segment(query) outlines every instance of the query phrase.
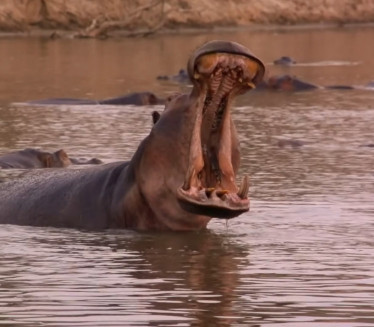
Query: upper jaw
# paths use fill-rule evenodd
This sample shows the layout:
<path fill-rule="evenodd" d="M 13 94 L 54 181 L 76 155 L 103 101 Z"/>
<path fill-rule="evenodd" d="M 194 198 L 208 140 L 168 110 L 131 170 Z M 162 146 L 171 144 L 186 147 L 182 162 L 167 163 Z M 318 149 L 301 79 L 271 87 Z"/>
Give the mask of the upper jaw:
<path fill-rule="evenodd" d="M 188 72 L 195 86 L 193 92 L 198 94 L 195 105 L 196 113 L 190 146 L 188 169 L 183 186 L 178 189 L 177 196 L 183 208 L 188 211 L 207 216 L 222 218 L 231 218 L 249 210 L 249 203 L 248 194 L 249 184 L 248 177 L 244 177 L 240 187 L 236 186 L 236 168 L 233 163 L 233 159 L 239 161 L 239 158 L 234 158 L 236 153 L 234 148 L 237 144 L 235 132 L 232 128 L 232 123 L 229 108 L 234 97 L 252 88 L 261 81 L 264 71 L 264 66 L 259 60 L 251 55 L 247 49 L 235 43 L 220 41 L 213 41 L 198 50 L 190 59 L 188 65 Z"/>
<path fill-rule="evenodd" d="M 250 74 L 254 76 L 248 76 L 255 85 L 259 84 L 262 80 L 265 72 L 265 68 L 262 62 L 256 57 L 245 47 L 240 44 L 235 42 L 221 41 L 210 41 L 200 48 L 195 51 L 190 58 L 187 65 L 187 71 L 191 81 L 195 84 L 196 80 L 194 76 L 199 65 L 201 69 L 204 69 L 200 64 L 203 57 L 207 58 L 207 56 L 211 54 L 215 55 L 220 54 L 222 55 L 226 54 L 227 55 L 238 56 L 242 58 L 246 58 L 250 69 L 245 71 Z M 203 61 L 207 64 L 212 63 L 212 61 Z M 207 66 L 205 66 L 206 70 Z"/>

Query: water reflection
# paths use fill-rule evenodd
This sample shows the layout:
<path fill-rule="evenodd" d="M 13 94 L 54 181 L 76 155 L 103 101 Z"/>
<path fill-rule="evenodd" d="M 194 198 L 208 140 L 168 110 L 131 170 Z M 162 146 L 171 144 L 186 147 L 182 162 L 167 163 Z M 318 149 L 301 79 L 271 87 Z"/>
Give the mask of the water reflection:
<path fill-rule="evenodd" d="M 343 91 L 319 90 L 299 93 L 253 92 L 238 99 L 233 115 L 242 145 L 242 172 L 248 172 L 251 178 L 251 211 L 229 222 L 213 220 L 209 231 L 198 233 L 142 233 L 110 231 L 95 233 L 73 230 L 4 226 L 0 227 L 0 325 L 91 326 L 314 326 L 372 326 L 374 319 L 373 233 L 374 151 L 362 144 L 373 143 L 374 92 L 362 90 Z M 341 30 L 237 33 L 154 37 L 150 39 L 90 40 L 1 40 L 0 58 L 9 64 L 0 67 L 0 152 L 7 152 L 28 147 L 40 147 L 51 152 L 63 147 L 72 157 L 98 157 L 106 162 L 129 159 L 152 125 L 151 111 L 163 107 L 58 106 L 32 106 L 11 104 L 32 99 L 52 97 L 79 97 L 104 98 L 132 91 L 149 90 L 162 95 L 189 88 L 156 81 L 156 75 L 176 73 L 183 66 L 193 46 L 214 38 L 232 39 L 248 45 L 267 63 L 284 54 L 291 55 L 301 62 L 332 61 L 361 62 L 357 65 L 288 67 L 289 72 L 317 84 L 363 84 L 373 78 L 372 29 Z M 28 172 L 21 170 L 0 170 L 0 181 L 16 178 Z M 304 144 L 297 148 L 277 146 L 280 139 L 300 140 Z M 284 72 L 282 67 L 269 67 L 272 73 Z"/>
<path fill-rule="evenodd" d="M 247 260 L 248 246 L 233 244 L 226 237 L 209 232 L 185 234 L 172 233 L 138 234 L 130 232 L 84 233 L 78 231 L 46 229 L 32 229 L 20 227 L 7 226 L 0 232 L 8 237 L 7 242 L 1 241 L 3 256 L 0 270 L 2 278 L 0 301 L 2 318 L 9 322 L 16 316 L 18 321 L 26 323 L 41 322 L 52 325 L 56 323 L 63 325 L 69 323 L 76 325 L 85 325 L 91 321 L 98 321 L 102 325 L 144 325 L 145 322 L 156 326 L 161 321 L 166 325 L 168 321 L 177 322 L 192 321 L 201 326 L 229 324 L 233 315 L 233 301 L 236 297 L 233 292 L 239 283 L 238 265 L 248 266 Z M 19 244 L 15 249 L 10 241 Z"/>

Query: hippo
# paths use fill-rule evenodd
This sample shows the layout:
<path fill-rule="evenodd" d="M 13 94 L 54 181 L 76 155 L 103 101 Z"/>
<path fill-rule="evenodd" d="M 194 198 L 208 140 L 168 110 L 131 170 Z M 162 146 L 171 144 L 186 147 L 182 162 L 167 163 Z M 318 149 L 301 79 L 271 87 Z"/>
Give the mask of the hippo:
<path fill-rule="evenodd" d="M 38 100 L 30 101 L 26 104 L 39 105 L 135 105 L 139 106 L 150 105 L 155 105 L 164 104 L 164 99 L 158 97 L 154 94 L 150 92 L 134 92 L 122 96 L 100 100 L 81 99 L 69 98 L 53 98 Z"/>
<path fill-rule="evenodd" d="M 276 65 L 281 65 L 288 66 L 293 65 L 297 63 L 294 59 L 288 56 L 283 56 L 273 61 L 273 64 Z"/>
<path fill-rule="evenodd" d="M 160 230 L 189 231 L 205 229 L 212 218 L 227 219 L 234 218 L 249 210 L 249 179 L 246 174 L 237 185 L 237 174 L 240 164 L 240 148 L 235 126 L 231 118 L 231 108 L 235 97 L 253 88 L 262 80 L 265 70 L 264 64 L 242 45 L 227 41 L 210 41 L 192 53 L 186 69 L 194 85 L 190 93 L 178 95 L 165 105 L 165 109 L 157 122 L 139 146 L 130 161 L 117 162 L 81 169 L 41 171 L 0 185 L 0 223 L 92 229 L 123 228 L 142 230 Z"/>
<path fill-rule="evenodd" d="M 100 159 L 94 158 L 90 159 L 82 158 L 72 158 L 68 156 L 66 152 L 62 149 L 57 151 L 53 153 L 48 152 L 37 149 L 29 148 L 25 148 L 27 149 L 12 152 L 4 155 L 0 156 L 0 168 L 7 169 L 20 169 L 43 168 L 64 168 L 71 165 L 95 165 L 104 163 Z"/>
<path fill-rule="evenodd" d="M 185 69 L 180 69 L 177 75 L 160 75 L 155 78 L 159 80 L 170 81 L 180 83 L 189 83 L 190 81 L 189 75 L 187 73 Z"/>
<path fill-rule="evenodd" d="M 281 139 L 277 141 L 277 146 L 281 148 L 289 147 L 294 148 L 299 148 L 305 145 L 305 142 L 301 141 L 302 140 L 292 139 Z"/>
<path fill-rule="evenodd" d="M 301 91 L 310 90 L 319 88 L 317 85 L 307 82 L 301 80 L 293 76 L 287 75 L 274 75 L 269 77 L 267 81 L 262 82 L 258 89 L 278 90 L 287 91 Z"/>
<path fill-rule="evenodd" d="M 63 149 L 57 151 L 53 153 L 41 151 L 41 150 L 30 148 L 26 148 L 26 149 L 9 153 L 4 155 L 0 156 L 0 168 L 6 169 L 15 168 L 19 169 L 36 168 L 57 168 L 66 167 L 70 165 L 71 161 L 66 153 Z"/>
<path fill-rule="evenodd" d="M 283 75 L 273 75 L 269 77 L 266 81 L 264 79 L 257 88 L 259 90 L 290 91 L 305 91 L 319 89 L 326 89 L 347 90 L 351 90 L 356 88 L 354 86 L 346 85 L 334 85 L 326 86 L 322 87 L 312 83 L 304 81 L 294 76 L 293 76 L 287 74 Z"/>

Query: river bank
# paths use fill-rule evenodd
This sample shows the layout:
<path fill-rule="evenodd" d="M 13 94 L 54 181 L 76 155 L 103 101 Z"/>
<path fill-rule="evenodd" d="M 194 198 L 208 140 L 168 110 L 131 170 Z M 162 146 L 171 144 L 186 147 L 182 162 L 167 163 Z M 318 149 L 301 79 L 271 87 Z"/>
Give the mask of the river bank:
<path fill-rule="evenodd" d="M 1 0 L 0 5 L 0 32 L 15 35 L 22 35 L 49 34 L 53 36 L 69 35 L 76 37 L 106 37 L 118 32 L 123 35 L 146 35 L 160 32 L 201 28 L 206 29 L 241 27 L 260 27 L 265 28 L 269 26 L 296 26 L 312 24 L 330 25 L 365 24 L 374 22 L 374 2 L 370 0 L 264 0 L 260 1 L 250 0 L 238 0 L 234 1 L 220 0 L 138 0 L 134 1 L 126 0 L 110 0 L 106 1 L 92 0 L 83 0 L 79 1 L 69 0 Z"/>

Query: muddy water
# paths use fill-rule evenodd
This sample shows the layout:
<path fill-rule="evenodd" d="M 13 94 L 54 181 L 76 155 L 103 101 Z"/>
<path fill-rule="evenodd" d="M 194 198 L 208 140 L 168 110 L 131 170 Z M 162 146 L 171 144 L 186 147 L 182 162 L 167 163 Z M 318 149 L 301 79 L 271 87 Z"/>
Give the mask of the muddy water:
<path fill-rule="evenodd" d="M 374 202 L 374 149 L 361 146 L 374 142 L 374 90 L 332 91 L 319 90 L 294 94 L 257 92 L 239 98 L 233 113 L 242 143 L 242 170 L 251 176 L 251 211 L 229 222 L 213 220 L 208 231 L 197 233 L 138 233 L 127 231 L 86 232 L 74 230 L 3 225 L 0 229 L 0 325 L 9 326 L 285 326 L 290 327 L 329 326 L 374 326 Z M 189 87 L 157 82 L 155 75 L 175 73 L 184 66 L 191 49 L 207 40 L 220 38 L 238 41 L 248 46 L 267 63 L 282 55 L 292 55 L 301 64 L 291 68 L 267 67 L 270 73 L 290 73 L 320 85 L 339 84 L 363 85 L 374 78 L 374 29 L 330 30 L 326 29 L 282 32 L 234 32 L 219 34 L 158 36 L 150 39 L 74 40 L 0 39 L 0 152 L 38 146 L 48 150 L 63 148 L 73 156 L 95 156 L 107 162 L 129 158 L 139 142 L 151 129 L 151 107 L 52 107 L 40 107 L 17 104 L 23 101 L 51 97 L 105 98 L 133 91 L 149 90 L 163 96 Z M 278 147 L 277 142 L 284 139 L 302 140 L 303 147 Z M 0 174 L 1 180 L 17 178 L 25 172 L 4 170 Z"/>

